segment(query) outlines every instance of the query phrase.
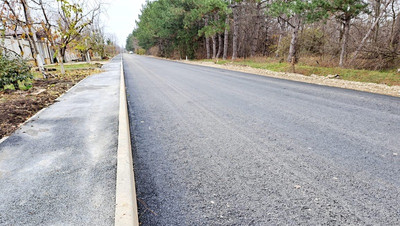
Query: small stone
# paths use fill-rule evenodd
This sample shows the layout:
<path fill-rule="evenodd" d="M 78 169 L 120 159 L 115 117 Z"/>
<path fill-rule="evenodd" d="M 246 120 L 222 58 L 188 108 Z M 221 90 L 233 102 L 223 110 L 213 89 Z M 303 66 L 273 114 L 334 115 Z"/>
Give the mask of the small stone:
<path fill-rule="evenodd" d="M 214 201 L 210 201 L 211 205 L 212 204 L 216 203 Z"/>
<path fill-rule="evenodd" d="M 294 185 L 294 188 L 299 189 L 302 187 L 299 185 Z"/>
<path fill-rule="evenodd" d="M 330 79 L 340 79 L 340 75 L 336 74 L 334 75 L 327 75 L 326 77 Z"/>
<path fill-rule="evenodd" d="M 393 153 L 393 156 L 397 156 L 399 154 L 397 153 Z"/>

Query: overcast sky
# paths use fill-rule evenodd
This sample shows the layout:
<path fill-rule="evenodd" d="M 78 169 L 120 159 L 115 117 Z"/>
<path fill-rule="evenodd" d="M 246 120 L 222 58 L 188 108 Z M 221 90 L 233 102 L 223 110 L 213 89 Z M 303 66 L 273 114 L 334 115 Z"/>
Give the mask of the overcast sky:
<path fill-rule="evenodd" d="M 115 34 L 115 35 L 118 40 L 118 44 L 121 46 L 125 46 L 126 38 L 133 30 L 135 26 L 135 20 L 137 20 L 141 9 L 146 0 L 105 0 L 101 2 L 106 2 L 105 9 L 106 12 L 102 19 L 105 25 L 105 29 L 107 33 Z"/>

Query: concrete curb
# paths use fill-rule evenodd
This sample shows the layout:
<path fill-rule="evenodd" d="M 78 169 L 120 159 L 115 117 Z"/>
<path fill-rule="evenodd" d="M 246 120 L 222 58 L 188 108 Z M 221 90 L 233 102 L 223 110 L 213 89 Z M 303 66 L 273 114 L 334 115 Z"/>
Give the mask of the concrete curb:
<path fill-rule="evenodd" d="M 129 121 L 125 85 L 123 68 L 122 55 L 121 56 L 121 65 L 120 98 L 119 121 L 118 149 L 117 160 L 117 170 L 116 193 L 115 225 L 134 226 L 139 226 L 136 195 L 133 166 Z"/>

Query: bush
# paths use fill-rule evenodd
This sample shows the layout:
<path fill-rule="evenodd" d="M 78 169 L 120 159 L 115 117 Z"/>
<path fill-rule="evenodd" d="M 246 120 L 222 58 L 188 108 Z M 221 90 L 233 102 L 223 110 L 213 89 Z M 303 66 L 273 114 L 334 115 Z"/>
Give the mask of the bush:
<path fill-rule="evenodd" d="M 323 48 L 326 41 L 323 33 L 318 29 L 313 29 L 304 29 L 299 35 L 297 43 L 297 51 L 298 57 L 305 56 L 309 57 L 310 56 L 317 56 L 323 54 Z M 282 56 L 285 60 L 289 52 L 290 44 L 292 36 L 290 34 L 282 38 L 281 43 L 279 47 L 278 52 L 279 56 Z M 272 50 L 276 51 L 277 46 L 272 46 Z"/>
<path fill-rule="evenodd" d="M 31 67 L 27 62 L 19 57 L 12 57 L 5 55 L 0 55 L 0 89 L 7 87 L 13 86 L 17 89 L 22 89 L 20 88 L 26 89 L 27 81 L 33 78 L 33 76 L 30 71 Z"/>
<path fill-rule="evenodd" d="M 145 55 L 146 54 L 146 50 L 145 50 L 141 48 L 135 50 L 136 54 L 141 55 Z"/>
<path fill-rule="evenodd" d="M 324 33 L 322 32 L 318 29 L 314 29 L 308 28 L 310 29 L 306 29 L 300 34 L 299 43 L 298 42 L 300 52 L 304 53 L 306 55 L 319 55 L 323 54 L 323 47 L 325 43 Z"/>
<path fill-rule="evenodd" d="M 150 55 L 155 56 L 160 56 L 160 50 L 158 45 L 154 45 L 156 46 L 151 47 L 148 51 Z"/>

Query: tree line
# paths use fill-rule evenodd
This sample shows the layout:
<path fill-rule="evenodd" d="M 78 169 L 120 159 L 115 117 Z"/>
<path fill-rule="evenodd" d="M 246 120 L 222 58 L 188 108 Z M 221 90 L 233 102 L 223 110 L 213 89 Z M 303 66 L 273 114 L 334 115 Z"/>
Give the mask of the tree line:
<path fill-rule="evenodd" d="M 135 28 L 127 40 L 126 46 L 127 50 L 143 49 L 152 54 L 167 57 L 180 57 L 216 59 L 214 58 L 231 59 L 261 56 L 268 57 L 275 57 L 283 61 L 297 63 L 300 57 L 315 59 L 316 63 L 333 66 L 378 69 L 395 67 L 399 65 L 400 45 L 400 0 L 395 0 L 159 0 L 149 1 L 144 4 Z"/>
<path fill-rule="evenodd" d="M 5 37 L 6 33 L 11 33 L 15 38 L 20 50 L 20 55 L 24 56 L 24 47 L 21 43 L 19 37 L 28 41 L 32 56 L 41 71 L 43 71 L 43 65 L 38 48 L 38 37 L 42 39 L 49 45 L 54 54 L 53 58 L 62 66 L 62 73 L 65 73 L 63 65 L 65 61 L 66 52 L 69 48 L 74 49 L 80 52 L 83 58 L 88 59 L 88 55 L 89 51 L 97 53 L 103 58 L 116 48 L 115 39 L 105 33 L 99 17 L 102 12 L 102 4 L 96 1 L 90 2 L 82 0 L 0 0 L 0 32 L 1 30 L 0 38 Z M 0 51 L 4 56 L 4 52 L 11 51 L 5 46 L 0 44 Z"/>

